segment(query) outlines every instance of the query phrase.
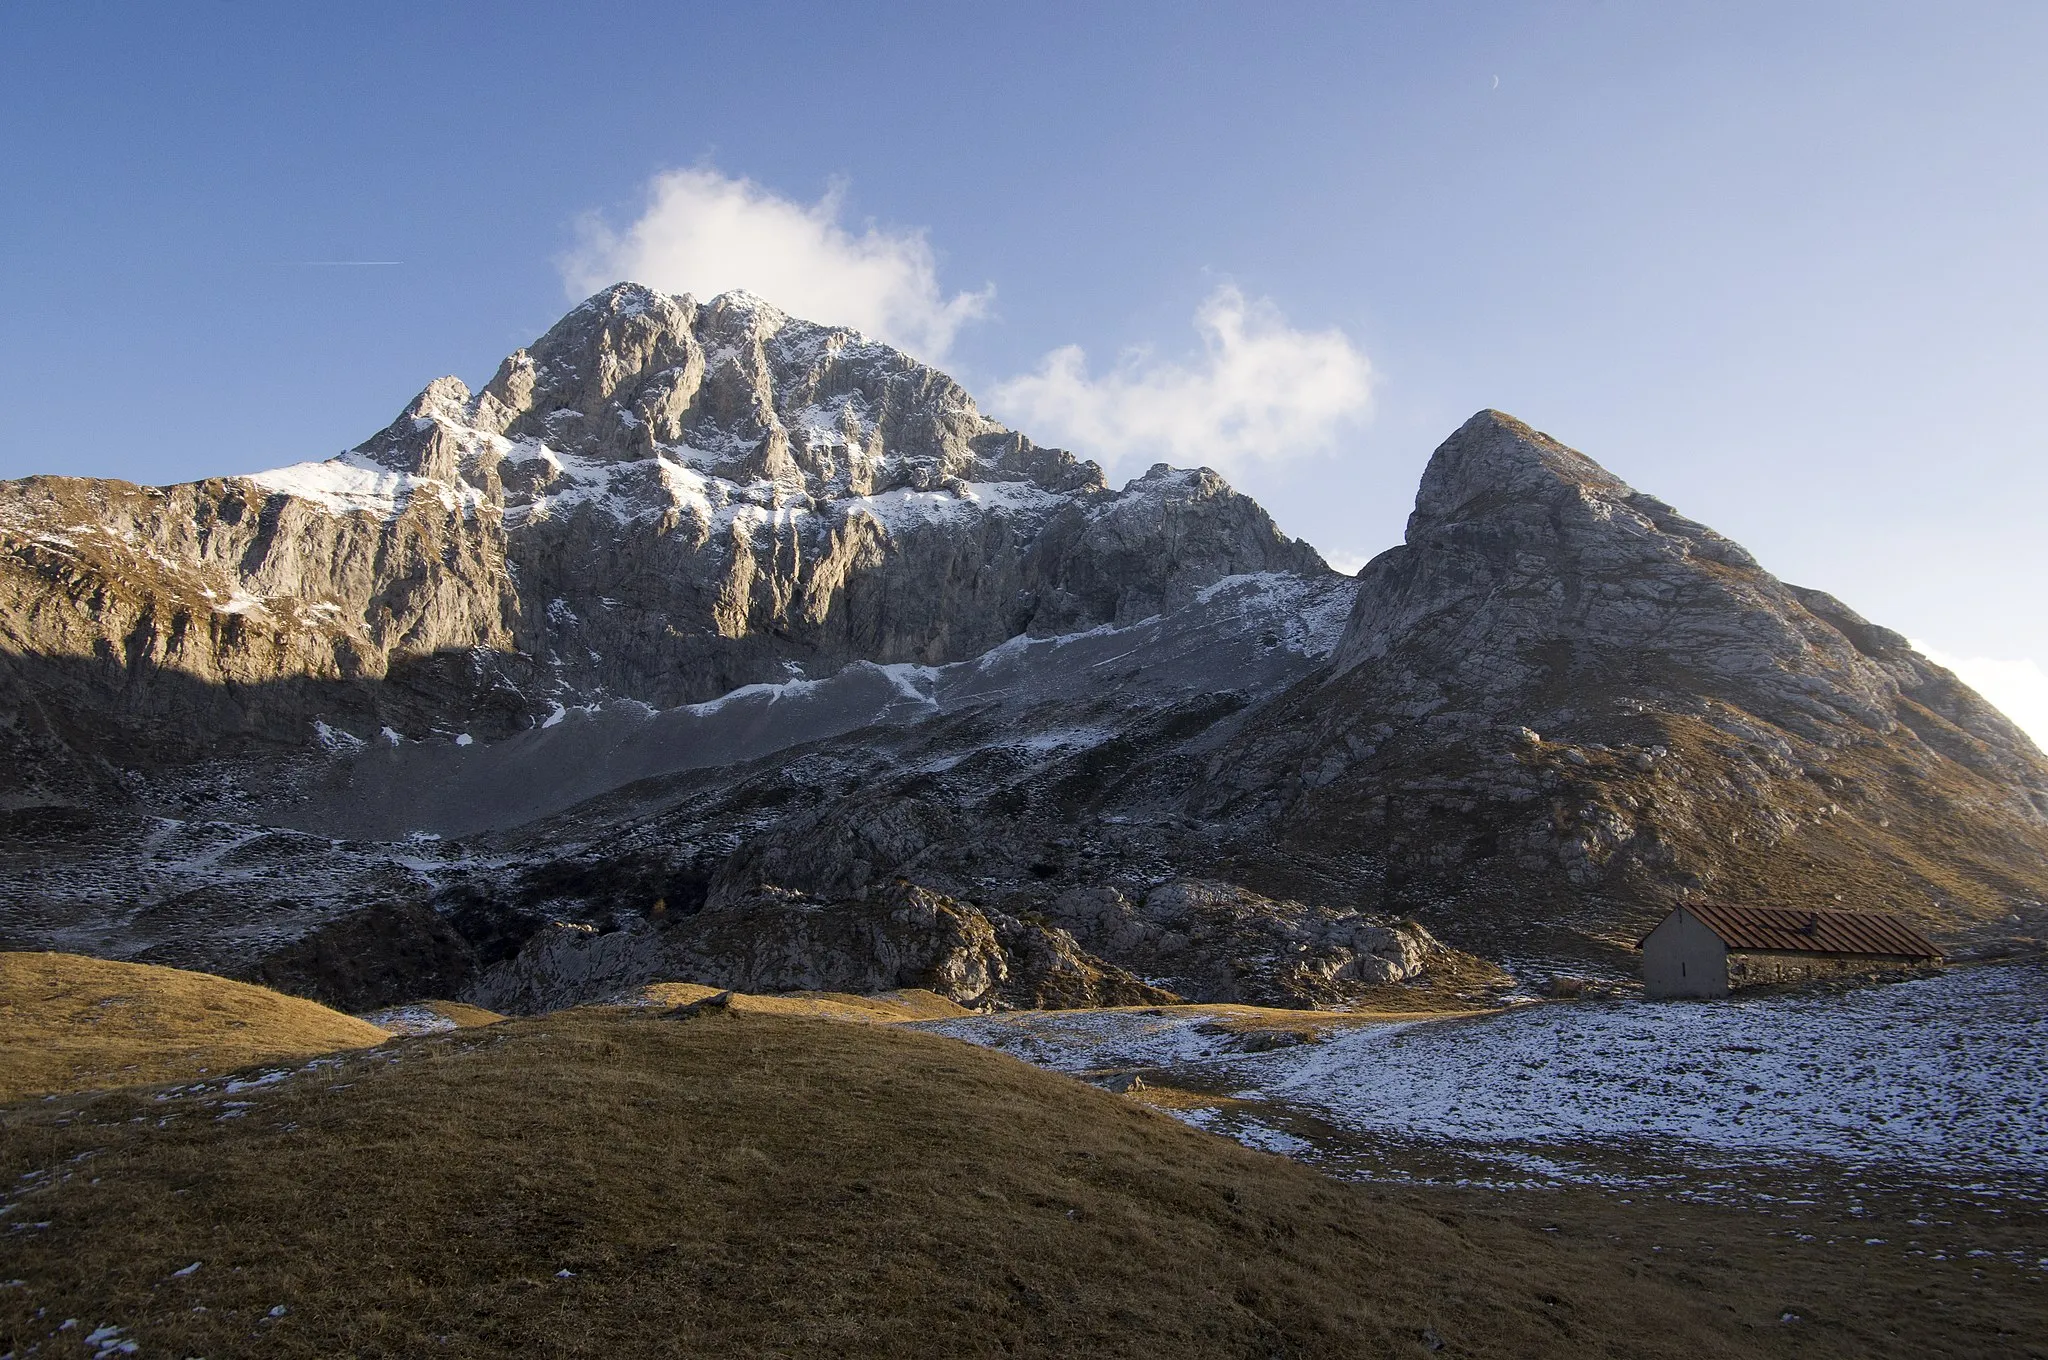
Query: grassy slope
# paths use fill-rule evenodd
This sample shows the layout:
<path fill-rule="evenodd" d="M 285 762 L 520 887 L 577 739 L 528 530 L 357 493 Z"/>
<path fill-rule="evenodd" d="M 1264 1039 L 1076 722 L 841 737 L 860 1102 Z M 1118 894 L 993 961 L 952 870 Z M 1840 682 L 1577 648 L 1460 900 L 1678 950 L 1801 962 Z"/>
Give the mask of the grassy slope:
<path fill-rule="evenodd" d="M 797 992 L 775 995 L 729 993 L 731 1008 L 739 1013 L 880 1023 L 950 1019 L 974 1013 L 943 996 L 925 989 L 906 989 L 867 996 L 828 992 Z M 639 1000 L 667 1007 L 687 1005 L 720 995 L 724 990 L 694 983 L 656 983 L 637 989 L 633 996 Z"/>
<path fill-rule="evenodd" d="M 1182 1126 L 1156 1111 L 967 1045 L 891 1027 L 726 1010 L 678 1020 L 647 1011 L 589 1010 L 395 1043 L 233 1098 L 252 1102 L 235 1118 L 220 1093 L 79 1095 L 0 1111 L 0 1184 L 30 1186 L 6 1221 L 32 1225 L 7 1241 L 15 1288 L 0 1289 L 0 1343 L 66 1355 L 92 1327 L 119 1324 L 150 1353 L 194 1355 L 1080 1355 L 1282 1357 L 1399 1355 L 1522 1356 L 1930 1355 L 1999 1353 L 1997 1305 L 1937 1313 L 1884 1280 L 1722 1250 L 1703 1268 L 1616 1246 L 1602 1222 L 1560 1233 L 1512 1215 L 1353 1187 Z M 1827 1300 L 1829 1317 L 1793 1328 L 1776 1322 L 1788 1289 Z"/>
<path fill-rule="evenodd" d="M 309 1001 L 202 973 L 53 953 L 0 951 L 0 1101 L 45 1092 L 173 1080 L 258 1062 L 374 1045 L 390 1037 L 382 1029 Z"/>

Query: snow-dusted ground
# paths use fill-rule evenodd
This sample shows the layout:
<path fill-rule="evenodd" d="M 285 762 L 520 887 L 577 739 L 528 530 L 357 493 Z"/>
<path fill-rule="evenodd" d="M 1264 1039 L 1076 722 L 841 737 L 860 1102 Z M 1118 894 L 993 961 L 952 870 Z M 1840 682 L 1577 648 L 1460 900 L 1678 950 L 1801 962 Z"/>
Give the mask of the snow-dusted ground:
<path fill-rule="evenodd" d="M 1341 1028 L 1312 1043 L 1249 1054 L 1234 1036 L 1202 1031 L 1200 1014 L 1124 1012 L 977 1017 L 925 1026 L 1059 1070 L 1158 1069 L 1157 1077 L 1248 1100 L 1192 1112 L 1192 1121 L 1273 1150 L 1341 1161 L 1361 1144 L 1431 1150 L 1562 1179 L 1614 1180 L 1618 1165 L 1668 1175 L 1695 1168 L 1836 1166 L 1911 1173 L 1950 1184 L 2024 1188 L 2048 1173 L 2048 969 L 2036 964 L 1958 969 L 1939 977 L 1838 993 L 1739 997 L 1721 1002 L 1606 1001 L 1530 1005 L 1492 1016 Z"/>
<path fill-rule="evenodd" d="M 459 1026 L 455 1020 L 441 1014 L 428 1005 L 416 1004 L 387 1008 L 363 1014 L 358 1018 L 396 1034 L 411 1036 L 450 1032 L 457 1030 Z"/>

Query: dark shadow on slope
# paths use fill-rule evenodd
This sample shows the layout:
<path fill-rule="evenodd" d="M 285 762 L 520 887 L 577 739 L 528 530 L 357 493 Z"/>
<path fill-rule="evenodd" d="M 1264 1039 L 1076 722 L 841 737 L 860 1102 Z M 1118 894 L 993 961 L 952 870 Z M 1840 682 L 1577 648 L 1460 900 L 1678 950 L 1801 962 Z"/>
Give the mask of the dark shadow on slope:
<path fill-rule="evenodd" d="M 747 686 L 705 703 L 658 710 L 627 699 L 565 710 L 535 703 L 530 663 L 516 656 L 458 651 L 419 658 L 380 680 L 290 679 L 250 685 L 214 685 L 183 673 L 106 659 L 0 654 L 0 720 L 17 757 L 0 776 L 0 803 L 118 805 L 136 796 L 124 771 L 185 777 L 208 765 L 247 763 L 262 783 L 233 818 L 358 839 L 391 840 L 419 832 L 459 836 L 531 822 L 637 780 L 692 769 L 727 766 L 877 724 L 902 724 L 993 704 L 1028 730 L 1027 709 L 1046 700 L 1217 691 L 1276 692 L 1311 668 L 1333 642 L 1349 599 L 1350 582 L 1246 578 L 1205 591 L 1195 604 L 1168 616 L 1056 638 L 1017 637 L 976 659 L 940 667 L 854 663 L 828 677 Z"/>

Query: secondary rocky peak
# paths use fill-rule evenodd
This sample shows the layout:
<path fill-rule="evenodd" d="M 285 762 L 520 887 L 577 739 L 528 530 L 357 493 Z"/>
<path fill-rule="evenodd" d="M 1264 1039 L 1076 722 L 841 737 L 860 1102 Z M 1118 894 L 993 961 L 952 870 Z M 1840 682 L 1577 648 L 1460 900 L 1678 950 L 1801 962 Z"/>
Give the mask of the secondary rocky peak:
<path fill-rule="evenodd" d="M 1879 907 L 1949 930 L 1963 917 L 1997 922 L 2048 886 L 2048 761 L 2014 726 L 1896 634 L 1868 623 L 1829 595 L 1781 583 L 1739 546 L 1514 418 L 1487 410 L 1460 427 L 1430 459 L 1404 541 L 1361 571 L 1357 598 L 1328 674 L 1303 684 L 1262 726 L 1211 762 L 1218 783 L 1266 800 L 1254 825 L 1286 837 L 1274 882 L 1343 844 L 1365 891 L 1404 909 L 1451 905 L 1464 923 L 1539 934 L 1615 912 L 1634 930 L 1695 893 L 1728 900 Z M 1191 805 L 1209 814 L 1243 795 L 1204 789 Z"/>
<path fill-rule="evenodd" d="M 1263 508 L 1208 468 L 1175 469 L 1161 462 L 1126 484 L 1119 495 L 1096 510 L 1083 536 L 1091 551 L 1089 570 L 1079 588 L 1120 592 L 1121 605 L 1109 615 L 1123 622 L 1185 603 L 1197 590 L 1225 576 L 1262 572 L 1322 575 L 1330 570 L 1313 546 L 1283 533 Z M 1139 583 L 1156 589 L 1133 592 Z"/>
<path fill-rule="evenodd" d="M 715 296 L 705 306 L 708 324 L 727 335 L 739 334 L 756 339 L 764 339 L 773 336 L 793 320 L 790 314 L 763 298 L 744 289 L 733 289 Z M 842 334 L 857 338 L 858 333 L 846 328 L 835 328 Z"/>
<path fill-rule="evenodd" d="M 1489 409 L 1475 414 L 1435 451 L 1421 479 L 1406 536 L 1410 543 L 1431 538 L 1447 524 L 1480 525 L 1498 533 L 1522 524 L 1538 540 L 1560 527 L 1552 522 L 1562 516 L 1576 536 L 1606 536 L 1615 541 L 1611 550 L 1647 552 L 1654 556 L 1695 555 L 1736 567 L 1756 568 L 1755 560 L 1738 545 L 1685 516 L 1654 496 L 1638 492 L 1592 459 L 1503 412 Z M 1619 546 L 1632 539 L 1633 550 Z"/>
<path fill-rule="evenodd" d="M 1444 701 L 1490 709 L 1556 666 L 1543 645 L 1565 646 L 1574 672 L 1625 664 L 1633 674 L 1690 675 L 1715 693 L 1782 721 L 1833 721 L 1849 716 L 1882 729 L 1890 724 L 1887 676 L 1735 543 L 1627 484 L 1588 457 L 1499 412 L 1484 410 L 1436 449 L 1422 480 L 1403 544 L 1367 564 L 1356 609 L 1336 659 L 1340 673 L 1397 651 L 1425 650 L 1449 684 Z"/>
<path fill-rule="evenodd" d="M 1629 494 L 1629 489 L 1595 462 L 1504 412 L 1487 408 L 1475 414 L 1437 448 L 1426 467 L 1417 493 L 1410 536 L 1421 526 L 1461 517 L 1470 509 L 1482 512 L 1502 501 L 1548 502 L 1567 495 Z"/>
<path fill-rule="evenodd" d="M 459 377 L 445 376 L 434 380 L 382 431 L 357 447 L 353 452 L 393 472 L 450 482 L 459 477 L 466 442 L 460 433 L 472 418 L 474 402 L 467 386 Z"/>

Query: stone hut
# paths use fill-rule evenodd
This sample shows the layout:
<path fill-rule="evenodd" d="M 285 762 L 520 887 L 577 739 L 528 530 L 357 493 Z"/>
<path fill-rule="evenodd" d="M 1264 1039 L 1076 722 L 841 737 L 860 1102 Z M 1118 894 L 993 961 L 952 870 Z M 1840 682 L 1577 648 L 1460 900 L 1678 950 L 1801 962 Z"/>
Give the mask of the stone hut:
<path fill-rule="evenodd" d="M 1944 956 L 1931 943 L 1897 918 L 1883 913 L 1697 904 L 1678 908 L 1639 942 L 1646 994 L 1652 998 L 1725 996 L 1735 987 L 1940 964 Z"/>

